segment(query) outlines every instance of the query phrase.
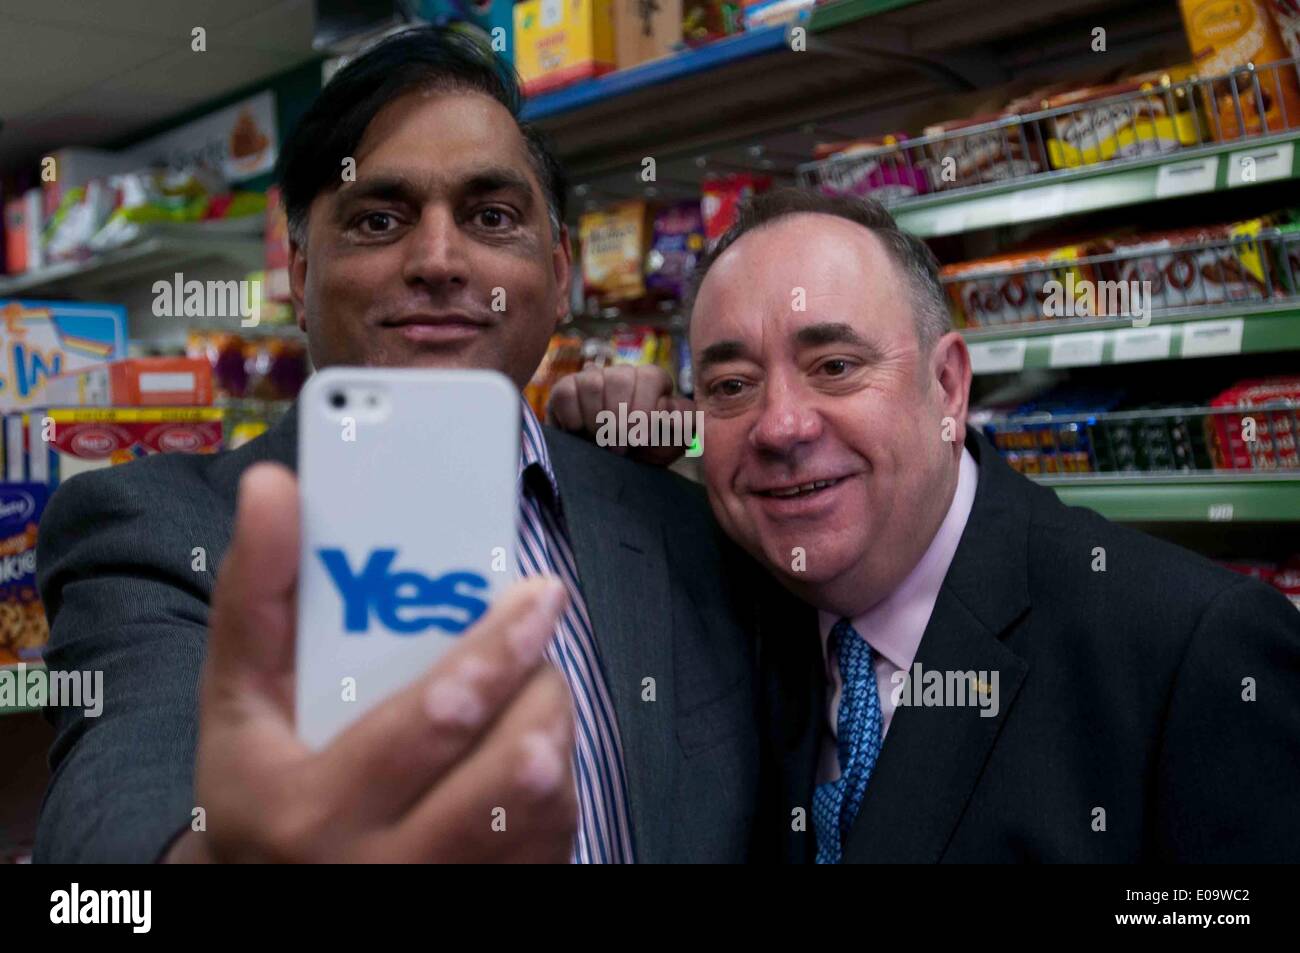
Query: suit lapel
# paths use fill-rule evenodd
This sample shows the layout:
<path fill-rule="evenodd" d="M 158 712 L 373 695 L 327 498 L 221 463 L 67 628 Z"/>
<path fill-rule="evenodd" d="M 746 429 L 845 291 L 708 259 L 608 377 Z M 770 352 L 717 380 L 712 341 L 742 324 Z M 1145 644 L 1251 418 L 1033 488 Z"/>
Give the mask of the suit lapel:
<path fill-rule="evenodd" d="M 547 439 L 583 593 L 620 732 L 636 856 L 643 863 L 665 862 L 653 852 L 669 842 L 670 805 L 677 761 L 673 725 L 672 594 L 668 576 L 663 525 L 659 514 L 624 504 L 620 466 L 605 465 L 600 452 L 589 453 L 547 430 Z M 647 676 L 655 678 L 656 702 L 642 701 L 642 682 Z"/>
<path fill-rule="evenodd" d="M 967 446 L 981 465 L 975 503 L 913 663 L 926 672 L 998 672 L 996 716 L 984 717 L 990 710 L 974 706 L 898 706 L 843 855 L 846 862 L 934 863 L 940 860 L 959 822 L 1029 666 L 1000 640 L 1028 609 L 1028 501 L 1014 493 L 1012 474 L 983 439 L 973 435 Z"/>

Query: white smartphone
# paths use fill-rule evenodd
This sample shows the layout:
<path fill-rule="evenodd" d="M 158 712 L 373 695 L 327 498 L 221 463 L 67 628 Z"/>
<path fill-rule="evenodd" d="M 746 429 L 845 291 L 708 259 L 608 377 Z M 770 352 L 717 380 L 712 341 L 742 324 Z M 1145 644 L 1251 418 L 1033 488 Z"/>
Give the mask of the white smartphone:
<path fill-rule="evenodd" d="M 327 368 L 310 377 L 298 401 L 301 550 L 297 603 L 296 722 L 299 735 L 317 749 L 372 707 L 418 678 L 483 614 L 494 598 L 516 579 L 517 485 L 521 397 L 506 377 L 491 371 L 355 368 Z"/>

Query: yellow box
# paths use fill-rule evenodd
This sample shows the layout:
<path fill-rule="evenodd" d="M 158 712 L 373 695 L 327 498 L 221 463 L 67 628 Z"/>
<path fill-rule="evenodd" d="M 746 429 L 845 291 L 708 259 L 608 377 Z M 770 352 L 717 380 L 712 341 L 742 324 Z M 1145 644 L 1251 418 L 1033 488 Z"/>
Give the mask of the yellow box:
<path fill-rule="evenodd" d="M 524 0 L 514 6 L 515 65 L 523 81 L 525 93 L 531 96 L 612 71 L 616 64 L 613 19 L 613 0 Z"/>

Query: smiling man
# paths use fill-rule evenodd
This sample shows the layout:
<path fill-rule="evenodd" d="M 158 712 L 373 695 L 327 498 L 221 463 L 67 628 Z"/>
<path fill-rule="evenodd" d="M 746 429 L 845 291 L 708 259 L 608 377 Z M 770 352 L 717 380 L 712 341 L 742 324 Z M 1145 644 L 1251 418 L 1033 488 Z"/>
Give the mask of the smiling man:
<path fill-rule="evenodd" d="M 983 438 L 965 426 L 971 371 L 965 340 L 952 330 L 934 256 L 877 204 L 785 189 L 756 197 L 701 264 L 690 326 L 698 405 L 704 412 L 704 474 L 714 513 L 727 532 L 811 607 L 804 617 L 765 614 L 760 635 L 766 678 L 766 731 L 775 765 L 765 823 L 787 860 L 820 862 L 1295 861 L 1300 853 L 1300 617 L 1280 593 L 1180 549 L 1060 503 L 1053 492 L 1011 471 Z M 585 372 L 557 390 L 552 412 L 569 428 L 595 432 L 589 411 L 614 400 L 600 374 Z M 634 387 L 650 405 L 667 393 L 662 382 Z M 806 831 L 789 819 L 810 817 Z"/>
<path fill-rule="evenodd" d="M 749 562 L 717 533 L 702 493 L 684 481 L 542 429 L 521 397 L 518 566 L 523 582 L 410 689 L 381 704 L 320 752 L 306 750 L 293 728 L 294 591 L 298 557 L 295 413 L 243 449 L 210 457 L 163 455 L 72 478 L 56 492 L 40 526 L 39 581 L 51 628 L 49 668 L 104 672 L 103 717 L 54 708 L 53 776 L 35 843 L 38 860 L 740 861 L 748 856 L 759 774 L 752 649 L 734 576 Z M 568 303 L 569 254 L 560 171 L 540 138 L 517 119 L 520 105 L 514 73 L 456 34 L 421 28 L 384 40 L 339 70 L 281 149 L 280 179 L 291 233 L 290 279 L 294 303 L 315 366 L 489 368 L 526 385 Z M 419 524 L 426 518 L 419 498 L 395 501 Z M 192 566 L 198 550 L 221 569 L 216 579 Z"/>

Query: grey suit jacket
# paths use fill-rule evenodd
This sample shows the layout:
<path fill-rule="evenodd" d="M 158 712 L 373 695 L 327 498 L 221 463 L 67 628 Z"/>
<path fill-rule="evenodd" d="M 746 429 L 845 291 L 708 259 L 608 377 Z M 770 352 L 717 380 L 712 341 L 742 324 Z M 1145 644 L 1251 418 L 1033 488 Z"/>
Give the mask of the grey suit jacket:
<path fill-rule="evenodd" d="M 50 753 L 52 778 L 41 812 L 35 854 L 36 861 L 154 861 L 191 821 L 197 724 L 197 685 L 205 651 L 210 596 L 231 533 L 238 479 L 248 466 L 261 459 L 296 465 L 296 413 L 290 412 L 274 429 L 239 450 L 213 456 L 161 455 L 75 477 L 58 488 L 40 524 L 38 583 L 52 629 L 46 657 L 51 670 L 103 670 L 102 716 L 88 719 L 80 709 L 47 709 L 57 734 Z M 759 772 L 753 648 L 749 636 L 753 566 L 719 533 L 700 488 L 663 470 L 641 466 L 549 429 L 547 437 L 584 592 L 624 748 L 635 856 L 641 862 L 739 862 L 748 859 Z M 655 699 L 642 701 L 645 678 L 654 678 Z M 193 569 L 202 548 L 207 571 Z"/>

